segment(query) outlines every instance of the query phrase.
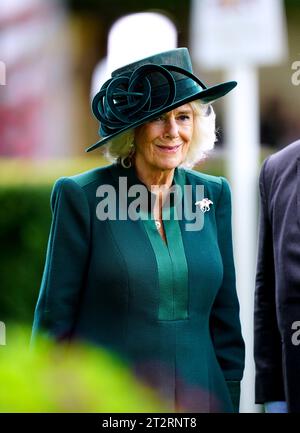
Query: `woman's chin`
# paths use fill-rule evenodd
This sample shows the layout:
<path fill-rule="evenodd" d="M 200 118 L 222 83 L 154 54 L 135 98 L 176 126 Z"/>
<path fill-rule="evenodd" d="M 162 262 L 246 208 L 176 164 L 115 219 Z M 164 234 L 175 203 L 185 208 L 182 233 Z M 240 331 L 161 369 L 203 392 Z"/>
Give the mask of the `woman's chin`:
<path fill-rule="evenodd" d="M 162 158 L 160 158 L 157 162 L 157 167 L 163 170 L 169 170 L 174 169 L 179 166 L 182 162 L 182 158 L 177 155 L 170 155 L 170 156 Z"/>

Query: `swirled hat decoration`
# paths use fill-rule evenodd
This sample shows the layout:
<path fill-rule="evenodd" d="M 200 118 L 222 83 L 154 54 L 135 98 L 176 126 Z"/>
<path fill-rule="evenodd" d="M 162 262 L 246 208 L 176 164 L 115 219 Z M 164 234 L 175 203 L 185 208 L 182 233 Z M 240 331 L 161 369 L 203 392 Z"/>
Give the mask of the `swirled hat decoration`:
<path fill-rule="evenodd" d="M 87 148 L 86 152 L 91 151 L 105 144 L 120 134 L 138 126 L 191 101 L 199 99 L 204 104 L 210 103 L 223 96 L 234 88 L 237 83 L 233 81 L 218 84 L 208 88 L 202 81 L 193 74 L 190 56 L 187 48 L 180 48 L 148 57 L 118 69 L 112 73 L 112 77 L 102 85 L 100 90 L 92 100 L 92 111 L 100 123 L 99 134 L 103 139 Z"/>

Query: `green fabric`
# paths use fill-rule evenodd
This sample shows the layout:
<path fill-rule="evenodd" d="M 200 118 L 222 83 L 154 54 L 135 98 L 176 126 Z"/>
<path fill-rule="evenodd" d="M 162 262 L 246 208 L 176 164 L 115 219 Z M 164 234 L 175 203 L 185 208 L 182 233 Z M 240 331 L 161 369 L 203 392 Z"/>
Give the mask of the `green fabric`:
<path fill-rule="evenodd" d="M 230 189 L 226 179 L 206 175 L 189 170 L 176 169 L 175 180 L 180 179 L 193 190 L 192 204 L 194 212 L 196 199 L 195 190 L 199 185 L 204 187 L 204 196 L 213 202 L 210 211 L 204 214 L 204 223 L 201 230 L 191 231 L 186 229 L 187 220 L 184 214 L 183 220 L 165 222 L 168 246 L 154 233 L 159 244 L 154 248 L 143 221 L 117 218 L 113 220 L 99 220 L 96 211 L 100 199 L 97 193 L 99 186 L 108 185 L 117 195 L 117 211 L 122 205 L 118 195 L 120 178 L 125 176 L 129 184 L 140 183 L 132 169 L 127 170 L 115 164 L 71 177 L 60 179 L 55 183 L 51 198 L 53 217 L 50 233 L 44 272 L 34 318 L 33 339 L 38 332 L 44 332 L 56 339 L 77 339 L 95 344 L 114 352 L 127 361 L 136 374 L 152 386 L 169 402 L 171 411 L 177 408 L 189 412 L 234 412 L 227 381 L 241 381 L 244 365 L 244 344 L 241 333 L 232 246 Z M 164 287 L 164 279 L 170 279 L 171 273 L 165 271 L 171 267 L 175 277 Z M 168 297 L 171 290 L 175 298 Z M 161 321 L 160 316 L 168 318 Z"/>
<path fill-rule="evenodd" d="M 159 320 L 180 320 L 188 318 L 188 271 L 186 259 L 183 246 L 180 228 L 176 215 L 176 207 L 170 207 L 170 215 L 168 210 L 163 208 L 163 213 L 162 217 L 166 235 L 167 244 L 162 239 L 156 227 L 154 220 L 150 219 L 144 220 L 145 228 L 154 251 L 158 269 L 158 273 L 160 292 L 160 299 L 158 316 Z M 164 218 L 170 216 L 170 218 Z"/>
<path fill-rule="evenodd" d="M 230 395 L 233 407 L 234 412 L 237 413 L 239 412 L 240 396 L 240 381 L 226 381 L 227 385 Z"/>

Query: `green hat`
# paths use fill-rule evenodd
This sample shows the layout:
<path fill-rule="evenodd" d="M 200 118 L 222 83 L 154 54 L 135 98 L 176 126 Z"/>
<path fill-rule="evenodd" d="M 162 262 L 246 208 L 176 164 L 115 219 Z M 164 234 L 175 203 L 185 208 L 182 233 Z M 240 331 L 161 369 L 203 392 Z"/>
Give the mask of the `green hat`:
<path fill-rule="evenodd" d="M 169 51 L 160 53 L 135 62 L 114 71 L 111 78 L 105 82 L 92 101 L 92 111 L 100 123 L 99 133 L 102 139 L 85 150 L 89 152 L 103 145 L 120 134 L 156 118 L 165 113 L 194 100 L 199 100 L 204 104 L 212 102 L 228 93 L 237 85 L 236 81 L 227 82 L 208 87 L 193 74 L 190 56 L 187 48 L 179 48 Z"/>

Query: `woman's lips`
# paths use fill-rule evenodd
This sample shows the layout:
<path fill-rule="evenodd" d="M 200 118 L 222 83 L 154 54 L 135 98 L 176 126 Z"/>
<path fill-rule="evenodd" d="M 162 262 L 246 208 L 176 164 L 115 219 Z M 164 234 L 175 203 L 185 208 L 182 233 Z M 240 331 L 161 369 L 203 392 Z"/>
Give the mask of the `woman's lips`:
<path fill-rule="evenodd" d="M 161 151 L 167 153 L 174 153 L 178 150 L 181 145 L 180 143 L 179 145 L 171 146 L 160 145 L 156 145 L 159 149 Z"/>

